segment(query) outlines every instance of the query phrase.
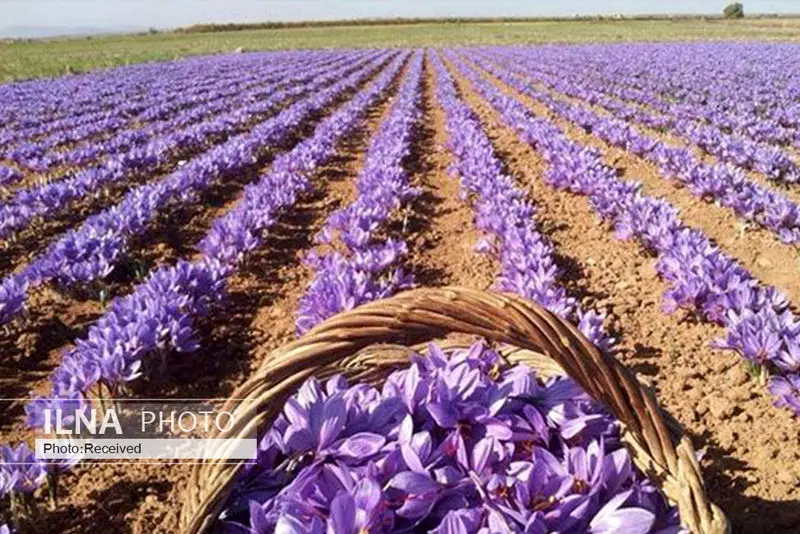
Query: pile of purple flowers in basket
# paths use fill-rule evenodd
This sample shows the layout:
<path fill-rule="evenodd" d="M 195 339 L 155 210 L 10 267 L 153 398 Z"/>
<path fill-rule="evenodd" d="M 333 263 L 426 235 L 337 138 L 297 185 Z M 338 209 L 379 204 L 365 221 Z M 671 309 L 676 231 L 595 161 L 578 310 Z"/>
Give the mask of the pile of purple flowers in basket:
<path fill-rule="evenodd" d="M 619 424 L 572 380 L 565 378 L 540 379 L 532 368 L 522 365 L 507 367 L 497 352 L 480 342 L 467 349 L 444 350 L 432 344 L 424 355 L 414 355 L 408 368 L 393 372 L 379 389 L 365 384 L 351 385 L 338 374 L 324 383 L 310 378 L 288 402 L 260 443 L 258 459 L 244 470 L 220 518 L 224 533 L 319 533 L 356 534 L 386 532 L 431 532 L 441 534 L 508 533 L 604 533 L 631 534 L 683 532 L 677 509 L 670 506 L 657 488 L 637 472 L 619 437 Z"/>

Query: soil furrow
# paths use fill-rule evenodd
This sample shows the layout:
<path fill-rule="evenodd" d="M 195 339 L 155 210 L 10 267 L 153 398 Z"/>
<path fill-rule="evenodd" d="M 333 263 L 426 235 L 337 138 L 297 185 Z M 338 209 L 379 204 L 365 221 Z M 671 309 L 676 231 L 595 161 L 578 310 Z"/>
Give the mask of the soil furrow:
<path fill-rule="evenodd" d="M 474 250 L 481 236 L 474 226 L 471 208 L 459 198 L 459 179 L 448 172 L 453 157 L 447 147 L 447 137 L 444 113 L 436 101 L 434 89 L 435 80 L 432 67 L 428 59 L 424 76 L 423 115 L 411 159 L 412 181 L 422 189 L 422 194 L 414 203 L 409 211 L 407 239 L 411 255 L 406 263 L 414 274 L 416 285 L 421 286 L 455 285 L 486 289 L 491 286 L 496 275 L 497 265 L 487 256 L 477 254 Z"/>
<path fill-rule="evenodd" d="M 395 80 L 387 94 L 380 103 L 372 107 L 362 121 L 364 125 L 360 127 L 340 144 L 335 157 L 320 169 L 313 182 L 320 202 L 324 203 L 327 216 L 316 221 L 310 231 L 309 250 L 296 258 L 283 275 L 290 281 L 288 291 L 263 299 L 254 314 L 248 329 L 255 337 L 250 365 L 251 372 L 258 368 L 271 352 L 294 339 L 297 306 L 307 287 L 313 279 L 315 271 L 305 264 L 303 260 L 311 251 L 320 248 L 314 244 L 314 237 L 324 226 L 330 214 L 355 200 L 357 193 L 355 180 L 362 166 L 370 140 L 388 114 L 401 82 L 405 78 L 408 68 L 407 63 L 400 76 Z"/>

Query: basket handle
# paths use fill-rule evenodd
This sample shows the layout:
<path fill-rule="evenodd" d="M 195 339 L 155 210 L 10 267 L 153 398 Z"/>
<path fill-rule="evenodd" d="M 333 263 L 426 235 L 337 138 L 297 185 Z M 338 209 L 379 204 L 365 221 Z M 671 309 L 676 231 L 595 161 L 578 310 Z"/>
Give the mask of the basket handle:
<path fill-rule="evenodd" d="M 457 287 L 415 289 L 338 314 L 322 323 L 296 341 L 273 352 L 257 372 L 233 393 L 233 398 L 249 400 L 229 407 L 237 414 L 234 435 L 244 436 L 256 429 L 263 429 L 280 413 L 286 400 L 307 378 L 336 371 L 374 381 L 408 360 L 401 352 L 377 362 L 349 358 L 368 346 L 385 343 L 410 345 L 456 333 L 475 335 L 545 355 L 553 360 L 595 400 L 601 402 L 624 427 L 624 436 L 636 465 L 660 483 L 667 497 L 678 505 L 683 523 L 694 533 L 719 534 L 730 532 L 728 521 L 720 509 L 708 500 L 693 446 L 682 430 L 661 411 L 653 394 L 613 357 L 599 351 L 572 325 L 532 302 L 515 296 Z M 228 464 L 217 461 L 194 466 L 181 513 L 182 533 L 195 534 L 208 531 L 221 510 L 242 463 Z"/>

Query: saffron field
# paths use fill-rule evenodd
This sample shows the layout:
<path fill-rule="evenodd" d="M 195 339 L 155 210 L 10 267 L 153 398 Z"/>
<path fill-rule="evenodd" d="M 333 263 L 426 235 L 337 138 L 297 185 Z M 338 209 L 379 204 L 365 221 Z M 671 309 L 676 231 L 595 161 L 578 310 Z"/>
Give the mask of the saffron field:
<path fill-rule="evenodd" d="M 278 348 L 337 313 L 415 287 L 458 285 L 527 297 L 574 324 L 600 349 L 613 355 L 653 388 L 664 408 L 687 428 L 698 451 L 710 499 L 726 513 L 735 532 L 800 532 L 800 252 L 800 49 L 792 43 L 663 43 L 272 51 L 197 57 L 0 85 L 0 397 L 12 400 L 1 413 L 0 516 L 17 532 L 175 532 L 190 467 L 38 462 L 29 448 L 41 409 L 89 405 L 95 398 L 225 398 Z M 569 380 L 543 380 L 521 367 L 497 374 L 492 347 L 477 345 L 471 351 L 445 354 L 437 349 L 375 390 L 335 380 L 306 384 L 261 442 L 258 471 L 238 484 L 217 526 L 227 532 L 682 532 L 680 513 L 633 465 L 619 438 L 620 425 Z M 310 451 L 317 459 L 292 480 L 283 479 L 278 464 Z M 520 395 L 537 401 L 523 407 Z"/>

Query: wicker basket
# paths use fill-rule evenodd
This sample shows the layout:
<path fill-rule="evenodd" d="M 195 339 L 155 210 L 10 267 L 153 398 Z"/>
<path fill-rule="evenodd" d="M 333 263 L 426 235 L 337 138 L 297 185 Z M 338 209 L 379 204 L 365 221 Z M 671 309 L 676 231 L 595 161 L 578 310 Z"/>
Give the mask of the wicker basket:
<path fill-rule="evenodd" d="M 660 409 L 652 392 L 638 382 L 632 374 L 612 357 L 598 351 L 572 326 L 532 302 L 513 296 L 455 287 L 414 290 L 340 314 L 319 325 L 300 339 L 274 352 L 254 376 L 237 389 L 232 398 L 248 400 L 227 407 L 237 413 L 234 435 L 251 435 L 254 429 L 265 430 L 280 413 L 287 398 L 296 392 L 304 381 L 314 375 L 320 379 L 340 372 L 353 382 L 360 381 L 378 384 L 391 372 L 408 363 L 411 346 L 452 334 L 469 334 L 508 346 L 500 352 L 510 364 L 524 363 L 544 374 L 566 374 L 580 384 L 591 397 L 604 404 L 623 426 L 622 437 L 635 463 L 679 508 L 683 524 L 694 533 L 715 534 L 730 532 L 730 526 L 723 512 L 708 500 L 692 444 L 679 425 Z M 185 494 L 180 520 L 182 533 L 193 534 L 209 531 L 225 502 L 242 464 L 212 462 L 195 466 Z"/>

